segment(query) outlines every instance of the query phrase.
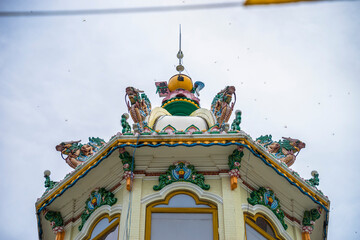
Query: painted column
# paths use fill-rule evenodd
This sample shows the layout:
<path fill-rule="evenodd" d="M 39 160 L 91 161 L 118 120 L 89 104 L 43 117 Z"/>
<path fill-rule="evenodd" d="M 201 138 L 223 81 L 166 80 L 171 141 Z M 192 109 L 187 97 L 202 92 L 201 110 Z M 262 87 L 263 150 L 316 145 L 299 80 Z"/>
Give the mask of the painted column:
<path fill-rule="evenodd" d="M 130 239 L 140 239 L 140 229 L 141 207 L 142 187 L 143 179 L 144 175 L 137 174 L 135 177 L 133 186 L 132 191 L 132 213 L 130 231 Z"/>
<path fill-rule="evenodd" d="M 137 174 L 135 177 L 131 191 L 123 189 L 123 208 L 121 216 L 119 234 L 119 239 L 140 239 L 140 232 L 141 202 L 142 187 L 143 175 Z"/>
<path fill-rule="evenodd" d="M 224 234 L 226 240 L 237 239 L 235 240 L 241 239 L 245 236 L 244 231 L 244 227 L 243 212 L 241 208 L 240 189 L 241 188 L 237 188 L 231 191 L 230 181 L 230 177 L 228 173 L 224 174 L 220 174 L 222 187 L 223 199 L 223 203 L 224 225 Z"/>

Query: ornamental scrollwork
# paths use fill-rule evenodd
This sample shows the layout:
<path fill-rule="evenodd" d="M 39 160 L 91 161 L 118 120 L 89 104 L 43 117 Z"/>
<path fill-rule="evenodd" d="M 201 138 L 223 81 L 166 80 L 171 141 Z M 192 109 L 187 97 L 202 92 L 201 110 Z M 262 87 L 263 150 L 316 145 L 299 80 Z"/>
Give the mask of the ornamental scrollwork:
<path fill-rule="evenodd" d="M 166 172 L 166 173 L 159 176 L 159 185 L 154 185 L 153 189 L 156 191 L 160 190 L 166 186 L 172 183 L 181 181 L 184 182 L 189 182 L 197 185 L 203 189 L 205 190 L 209 190 L 211 185 L 205 184 L 205 178 L 203 174 L 199 173 L 196 171 L 194 166 L 187 162 L 181 161 L 179 161 L 170 166 Z"/>
<path fill-rule="evenodd" d="M 232 154 L 228 156 L 228 164 L 230 169 L 228 173 L 229 173 L 230 176 L 234 176 L 238 178 L 240 177 L 240 170 L 242 157 L 244 156 L 243 147 L 244 146 L 239 146 L 238 148 L 234 150 Z"/>
<path fill-rule="evenodd" d="M 110 206 L 114 205 L 117 201 L 117 198 L 114 197 L 114 194 L 108 191 L 104 188 L 100 188 L 93 191 L 91 193 L 89 197 L 85 203 L 85 209 L 82 214 L 81 217 L 81 223 L 79 227 L 78 228 L 80 232 L 84 225 L 87 220 L 96 209 L 104 205 L 108 205 Z"/>
<path fill-rule="evenodd" d="M 255 190 L 250 194 L 250 198 L 247 199 L 249 204 L 254 205 L 260 204 L 270 209 L 275 215 L 278 218 L 285 230 L 289 227 L 285 224 L 284 219 L 285 216 L 283 211 L 281 209 L 280 203 L 274 192 L 272 190 L 268 188 L 261 187 L 257 190 Z"/>
<path fill-rule="evenodd" d="M 309 211 L 305 211 L 302 223 L 303 226 L 302 229 L 303 232 L 306 232 L 311 234 L 314 229 L 315 221 L 320 218 L 322 210 L 323 209 L 319 207 L 317 208 L 312 209 Z"/>
<path fill-rule="evenodd" d="M 46 220 L 49 221 L 51 226 L 54 233 L 55 234 L 59 233 L 64 231 L 64 223 L 60 212 L 50 211 L 49 211 L 45 209 L 44 213 L 43 213 Z"/>

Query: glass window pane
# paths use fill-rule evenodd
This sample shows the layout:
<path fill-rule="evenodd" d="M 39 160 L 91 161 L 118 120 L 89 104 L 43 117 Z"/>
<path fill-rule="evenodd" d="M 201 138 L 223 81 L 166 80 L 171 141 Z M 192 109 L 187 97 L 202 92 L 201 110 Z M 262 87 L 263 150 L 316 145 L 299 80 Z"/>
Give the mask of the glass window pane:
<path fill-rule="evenodd" d="M 246 234 L 247 240 L 266 240 L 266 238 L 259 233 L 253 228 L 250 225 L 246 224 Z"/>
<path fill-rule="evenodd" d="M 98 222 L 94 229 L 93 229 L 90 239 L 93 239 L 95 237 L 115 221 L 119 219 L 120 218 L 117 218 L 113 219 L 109 224 L 109 219 L 105 217 L 106 218 L 104 218 Z"/>
<path fill-rule="evenodd" d="M 119 226 L 117 224 L 116 226 L 103 236 L 100 238 L 98 239 L 101 240 L 118 240 L 118 230 Z"/>
<path fill-rule="evenodd" d="M 196 205 L 195 201 L 191 196 L 184 194 L 179 194 L 174 196 L 169 200 L 169 204 L 168 205 L 164 204 L 162 204 L 154 206 L 156 208 L 160 208 L 158 207 L 165 208 L 175 207 L 180 208 L 210 208 L 210 206 L 201 204 L 197 205 Z"/>
<path fill-rule="evenodd" d="M 256 220 L 256 224 L 262 229 L 270 235 L 274 237 L 275 239 L 275 233 L 274 231 L 270 225 L 266 220 L 261 217 L 258 217 Z"/>
<path fill-rule="evenodd" d="M 205 240 L 209 240 L 213 239 L 213 218 L 211 213 L 199 214 L 201 213 L 152 213 L 151 230 L 151 239 L 156 240 L 179 240 L 190 239 Z"/>

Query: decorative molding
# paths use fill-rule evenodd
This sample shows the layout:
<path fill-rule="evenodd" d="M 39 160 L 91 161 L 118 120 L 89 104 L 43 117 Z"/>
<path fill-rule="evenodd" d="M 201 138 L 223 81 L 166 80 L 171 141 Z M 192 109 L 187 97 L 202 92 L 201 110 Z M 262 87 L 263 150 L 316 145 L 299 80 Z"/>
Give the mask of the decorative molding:
<path fill-rule="evenodd" d="M 302 231 L 307 233 L 311 234 L 314 229 L 315 221 L 321 217 L 322 208 L 318 207 L 318 208 L 311 209 L 310 211 L 305 211 L 302 223 L 303 226 Z"/>
<path fill-rule="evenodd" d="M 238 185 L 238 178 L 240 178 L 240 170 L 242 157 L 244 156 L 244 152 L 243 151 L 244 147 L 242 146 L 238 146 L 233 152 L 232 154 L 228 156 L 228 165 L 230 170 L 228 172 L 231 177 L 230 181 L 231 189 L 232 190 L 236 189 Z"/>
<path fill-rule="evenodd" d="M 104 188 L 100 188 L 93 191 L 91 193 L 85 204 L 86 204 L 85 209 L 82 214 L 81 217 L 82 222 L 81 223 L 78 229 L 81 231 L 84 225 L 91 215 L 100 207 L 104 205 L 108 205 L 112 206 L 113 205 L 117 202 L 117 198 L 114 197 L 114 194 L 108 191 Z"/>
<path fill-rule="evenodd" d="M 238 146 L 232 153 L 232 154 L 228 156 L 228 165 L 230 170 L 229 171 L 229 175 L 232 176 L 239 178 L 240 176 L 240 170 L 242 157 L 244 156 L 244 152 L 243 151 L 244 147 L 242 146 Z"/>
<path fill-rule="evenodd" d="M 80 240 L 84 238 L 88 232 L 92 224 L 96 219 L 105 214 L 107 214 L 110 216 L 120 213 L 121 215 L 122 210 L 122 206 L 120 205 L 108 206 L 110 205 L 103 205 L 95 210 L 92 215 L 91 215 L 83 226 L 82 230 L 79 233 L 75 238 L 74 240 Z"/>
<path fill-rule="evenodd" d="M 185 161 L 179 161 L 174 163 L 168 168 L 168 169 L 165 174 L 160 175 L 159 178 L 159 185 L 154 185 L 153 189 L 156 191 L 160 190 L 166 186 L 175 182 L 181 181 L 188 182 L 198 185 L 200 187 L 205 190 L 209 190 L 211 185 L 205 184 L 205 178 L 203 174 L 199 173 L 196 171 L 194 166 L 189 163 Z"/>
<path fill-rule="evenodd" d="M 60 212 L 50 211 L 46 210 L 43 212 L 45 219 L 49 221 L 51 226 L 54 233 L 55 234 L 60 233 L 64 231 L 64 222 Z"/>
<path fill-rule="evenodd" d="M 249 204 L 254 205 L 258 205 L 258 204 L 266 206 L 266 207 L 272 211 L 279 220 L 283 226 L 285 230 L 289 227 L 284 223 L 284 217 L 285 217 L 284 213 L 281 208 L 279 199 L 275 196 L 275 193 L 269 188 L 260 187 L 258 190 L 255 190 L 251 192 L 250 196 L 247 200 Z"/>
<path fill-rule="evenodd" d="M 180 190 L 188 190 L 195 193 L 200 199 L 204 199 L 212 201 L 217 203 L 218 204 L 223 204 L 223 199 L 219 196 L 213 193 L 207 192 L 206 192 L 198 186 L 194 184 L 192 184 L 188 182 L 173 182 L 175 183 L 166 186 L 162 189 L 159 191 L 142 198 L 141 202 L 142 204 L 146 204 L 152 202 L 156 200 L 165 199 L 166 195 L 173 191 Z"/>
<path fill-rule="evenodd" d="M 125 149 L 126 148 L 119 148 L 119 157 L 121 160 L 122 161 L 124 174 L 123 175 L 124 179 L 126 179 L 126 187 L 128 191 L 131 191 L 132 183 L 134 176 L 135 162 L 133 158 Z"/>
<path fill-rule="evenodd" d="M 265 215 L 266 217 L 270 218 L 275 225 L 281 236 L 285 238 L 287 240 L 292 240 L 291 236 L 287 233 L 282 224 L 279 220 L 270 209 L 262 205 L 255 205 L 253 206 L 249 204 L 242 204 L 241 206 L 243 211 L 249 213 L 253 214 L 251 215 L 256 215 L 257 213 L 261 213 Z"/>

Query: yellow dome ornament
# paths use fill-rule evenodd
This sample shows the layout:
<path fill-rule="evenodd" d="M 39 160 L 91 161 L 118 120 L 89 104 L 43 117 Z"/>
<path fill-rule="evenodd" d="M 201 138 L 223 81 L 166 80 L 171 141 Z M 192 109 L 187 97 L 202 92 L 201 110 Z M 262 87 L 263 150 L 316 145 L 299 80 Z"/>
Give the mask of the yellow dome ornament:
<path fill-rule="evenodd" d="M 183 89 L 189 91 L 189 92 L 192 91 L 193 87 L 193 83 L 190 77 L 186 75 L 179 73 L 170 78 L 168 85 L 169 90 L 172 91 L 179 89 Z"/>

